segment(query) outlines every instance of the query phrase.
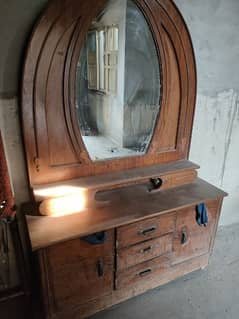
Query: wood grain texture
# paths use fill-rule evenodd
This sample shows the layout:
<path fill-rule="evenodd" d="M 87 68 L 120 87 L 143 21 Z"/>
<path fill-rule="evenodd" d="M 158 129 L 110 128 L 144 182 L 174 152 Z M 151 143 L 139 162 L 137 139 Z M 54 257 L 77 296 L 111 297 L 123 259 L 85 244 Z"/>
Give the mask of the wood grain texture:
<path fill-rule="evenodd" d="M 75 214 L 57 218 L 37 216 L 29 216 L 30 213 L 34 215 L 34 211 L 25 211 L 30 238 L 33 251 L 45 247 L 64 241 L 94 233 L 99 231 L 106 230 L 121 226 L 138 221 L 158 216 L 167 212 L 172 212 L 176 210 L 210 200 L 225 197 L 226 193 L 198 178 L 194 183 L 162 191 L 156 194 L 151 194 L 146 191 L 147 189 L 145 185 L 126 187 L 119 190 L 107 191 L 102 196 L 102 200 L 111 199 L 111 205 L 98 209 L 91 209 Z"/>
<path fill-rule="evenodd" d="M 125 228 L 129 235 L 134 234 L 134 230 L 146 231 L 147 239 L 140 237 L 141 242 L 135 244 L 134 235 L 132 242 L 128 240 L 123 248 L 119 248 L 115 239 L 113 230 L 107 232 L 107 241 L 99 246 L 91 245 L 80 239 L 70 240 L 37 251 L 36 253 L 39 259 L 45 309 L 48 317 L 60 319 L 64 316 L 75 316 L 80 319 L 128 298 L 153 288 L 194 270 L 206 267 L 212 247 L 212 243 L 220 212 L 222 197 L 218 197 L 213 199 L 203 200 L 207 206 L 209 221 L 207 228 L 197 225 L 195 203 L 189 207 L 177 208 L 174 213 L 167 212 L 152 219 L 146 219 L 127 226 L 120 227 L 121 230 Z M 162 233 L 158 232 L 158 237 L 154 238 L 156 228 L 152 226 L 152 220 L 157 221 L 161 220 Z M 100 262 L 104 272 L 100 274 L 97 268 Z M 186 240 L 182 242 L 182 233 L 186 229 Z M 142 228 L 147 223 L 152 227 L 146 229 Z M 171 232 L 163 235 L 167 230 Z M 77 315 L 74 309 L 78 310 Z M 131 226 L 133 231 L 129 231 Z"/>
<path fill-rule="evenodd" d="M 117 228 L 117 247 L 118 249 L 130 246 L 146 240 L 155 238 L 174 231 L 175 229 L 176 213 L 172 213 L 153 218 L 148 218 L 145 220 Z"/>
<path fill-rule="evenodd" d="M 121 249 L 117 250 L 117 271 L 121 271 L 128 268 L 152 259 L 170 252 L 172 251 L 173 243 L 173 234 L 169 234 L 158 238 L 152 239 L 142 243 L 140 243 L 131 247 Z"/>
<path fill-rule="evenodd" d="M 197 175 L 196 171 L 199 167 L 198 165 L 187 160 L 180 160 L 172 163 L 160 164 L 147 167 L 130 169 L 119 172 L 109 173 L 102 175 L 83 177 L 77 179 L 67 180 L 60 182 L 37 185 L 33 185 L 34 196 L 36 201 L 41 201 L 48 198 L 52 198 L 54 193 L 50 192 L 58 187 L 70 186 L 71 188 L 68 192 L 72 192 L 72 188 L 79 188 L 96 193 L 96 192 L 129 185 L 140 184 L 145 182 L 149 182 L 150 178 L 162 178 L 163 180 L 162 188 L 168 188 L 182 184 L 193 182 Z M 48 191 L 41 195 L 41 190 L 47 189 Z M 67 190 L 65 190 L 63 195 L 67 195 Z"/>
<path fill-rule="evenodd" d="M 60 319 L 64 319 L 69 317 L 73 319 L 81 319 L 86 318 L 90 316 L 95 313 L 110 307 L 110 306 L 114 305 L 141 294 L 145 292 L 165 284 L 179 277 L 187 274 L 196 270 L 205 268 L 208 264 L 209 255 L 205 255 L 190 260 L 184 263 L 179 264 L 172 267 L 166 267 L 164 272 L 160 273 L 160 270 L 154 272 L 156 273 L 146 280 L 133 281 L 131 286 L 122 287 L 122 289 L 115 290 L 114 293 L 104 297 L 105 298 L 99 298 L 89 303 L 79 306 L 75 305 L 71 310 L 69 309 L 60 313 L 51 313 L 49 318 Z"/>
<path fill-rule="evenodd" d="M 173 263 L 179 263 L 193 257 L 205 254 L 209 252 L 213 238 L 214 231 L 217 224 L 217 220 L 220 213 L 220 200 L 213 200 L 206 203 L 208 216 L 209 221 L 206 227 L 198 225 L 196 219 L 195 212 L 195 208 L 190 208 L 179 210 L 177 214 L 176 227 L 176 231 L 174 237 L 174 243 L 173 247 L 174 253 Z M 186 236 L 186 242 L 182 245 L 182 233 L 185 232 Z"/>
<path fill-rule="evenodd" d="M 22 115 L 24 136 L 30 181 L 30 185 L 43 184 L 67 180 L 84 176 L 91 176 L 120 171 L 132 168 L 148 166 L 187 158 L 189 148 L 196 93 L 196 70 L 193 50 L 189 34 L 182 18 L 172 1 L 166 0 L 136 0 L 136 3 L 143 12 L 152 32 L 161 63 L 162 86 L 161 111 L 148 152 L 144 155 L 113 160 L 92 162 L 83 143 L 76 116 L 75 103 L 75 87 L 76 67 L 86 34 L 92 21 L 105 5 L 106 0 L 90 0 L 86 1 L 70 0 L 65 1 L 53 0 L 35 28 L 28 47 L 23 74 L 22 95 Z"/>
<path fill-rule="evenodd" d="M 150 281 L 154 278 L 160 276 L 165 275 L 165 272 L 167 272 L 171 266 L 171 260 L 170 255 L 165 255 L 149 260 L 134 266 L 126 270 L 121 272 L 117 272 L 116 279 L 116 289 L 121 289 L 127 287 L 131 287 L 135 285 L 136 284 L 140 284 L 141 282 L 144 286 L 145 281 Z"/>
<path fill-rule="evenodd" d="M 146 155 L 92 162 L 83 142 L 76 115 L 75 100 L 75 86 L 77 63 L 88 31 L 93 19 L 99 14 L 106 4 L 107 0 L 52 0 L 36 26 L 29 43 L 23 72 L 22 93 L 22 120 L 30 186 L 35 196 L 33 206 L 24 206 L 32 250 L 37 258 L 46 318 L 51 319 L 81 319 L 122 301 L 156 287 L 197 269 L 206 267 L 213 245 L 223 199 L 227 194 L 197 177 L 197 165 L 187 161 L 189 150 L 196 96 L 196 68 L 192 42 L 183 18 L 171 0 L 134 0 L 146 18 L 152 32 L 161 65 L 161 86 L 160 114 Z M 65 189 L 64 195 L 68 194 L 66 188 L 85 191 L 87 207 L 74 214 L 56 218 L 39 216 L 38 201 L 42 201 L 41 208 L 54 196 L 50 193 L 61 186 Z M 197 226 L 195 206 L 202 202 L 208 205 L 209 223 L 206 228 Z M 107 241 L 99 245 L 91 245 L 79 238 L 101 231 L 107 231 Z M 162 178 L 163 185 L 157 192 L 149 191 L 150 178 Z M 94 205 L 96 200 L 107 205 L 100 207 Z"/>

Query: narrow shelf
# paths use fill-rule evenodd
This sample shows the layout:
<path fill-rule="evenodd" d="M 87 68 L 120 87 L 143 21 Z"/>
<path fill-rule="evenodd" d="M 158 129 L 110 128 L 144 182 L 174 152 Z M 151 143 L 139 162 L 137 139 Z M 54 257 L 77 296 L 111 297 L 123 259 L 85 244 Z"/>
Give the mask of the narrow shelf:
<path fill-rule="evenodd" d="M 151 178 L 160 177 L 166 174 L 172 174 L 178 172 L 190 170 L 194 170 L 199 168 L 199 166 L 187 160 L 181 160 L 175 162 L 139 168 L 131 169 L 119 172 L 101 175 L 94 176 L 84 177 L 77 179 L 67 180 L 62 182 L 47 184 L 37 185 L 33 185 L 33 190 L 36 201 L 40 201 L 52 197 L 55 189 L 59 188 L 64 189 L 64 195 L 67 195 L 67 189 L 72 193 L 75 187 L 75 191 L 79 191 L 79 188 L 88 190 L 92 191 L 112 189 L 112 188 L 119 187 L 140 183 L 147 181 Z M 45 189 L 48 192 L 44 192 Z"/>

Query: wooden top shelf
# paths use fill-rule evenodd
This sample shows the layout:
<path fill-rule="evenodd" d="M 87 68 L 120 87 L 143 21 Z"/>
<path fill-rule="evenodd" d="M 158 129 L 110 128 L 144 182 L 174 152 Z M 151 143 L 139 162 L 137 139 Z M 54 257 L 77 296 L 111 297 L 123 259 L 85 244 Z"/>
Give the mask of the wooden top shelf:
<path fill-rule="evenodd" d="M 176 172 L 191 170 L 200 168 L 199 166 L 187 160 L 180 160 L 175 162 L 143 167 L 141 168 L 129 169 L 124 171 L 107 174 L 79 178 L 56 183 L 37 185 L 33 185 L 33 190 L 36 201 L 40 201 L 55 196 L 55 189 L 59 187 L 62 188 L 66 186 L 64 190 L 64 195 L 67 195 L 67 186 L 70 192 L 74 192 L 74 187 L 77 192 L 77 188 L 88 189 L 86 190 L 94 191 L 105 190 L 140 183 L 147 181 L 151 178 L 155 178 L 160 177 L 166 174 L 172 174 Z M 41 191 L 47 189 L 48 193 Z"/>
<path fill-rule="evenodd" d="M 200 179 L 196 179 L 194 183 L 189 184 L 174 188 L 165 190 L 152 194 L 146 191 L 146 185 L 135 185 L 104 192 L 98 195 L 102 201 L 110 199 L 111 203 L 108 206 L 96 209 L 89 209 L 82 212 L 62 217 L 58 217 L 28 216 L 33 212 L 29 211 L 25 211 L 32 249 L 34 251 L 61 242 L 90 234 L 101 231 L 110 229 L 141 220 L 152 217 L 189 206 L 212 199 L 220 198 L 226 196 L 226 193 L 215 187 Z"/>

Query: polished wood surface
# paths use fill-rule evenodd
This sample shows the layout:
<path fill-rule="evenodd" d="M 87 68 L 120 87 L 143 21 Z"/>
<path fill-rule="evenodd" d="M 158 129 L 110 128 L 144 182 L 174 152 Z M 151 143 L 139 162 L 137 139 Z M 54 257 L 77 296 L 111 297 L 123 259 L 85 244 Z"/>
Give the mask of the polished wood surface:
<path fill-rule="evenodd" d="M 104 230 L 110 229 L 149 218 L 155 217 L 159 215 L 189 206 L 216 198 L 224 197 L 226 193 L 198 178 L 194 183 L 162 191 L 155 194 L 148 193 L 146 187 L 142 185 L 127 187 L 119 190 L 107 191 L 102 195 L 102 199 L 111 199 L 111 205 L 98 209 L 91 209 L 67 216 L 55 218 L 51 217 L 35 216 L 30 216 L 30 214 L 35 215 L 33 211 L 25 211 L 30 238 L 33 251 L 45 247 L 58 243 Z"/>
<path fill-rule="evenodd" d="M 33 32 L 27 52 L 23 74 L 22 93 L 22 118 L 28 168 L 31 188 L 36 185 L 63 181 L 86 176 L 92 176 L 122 171 L 132 168 L 143 167 L 176 161 L 188 158 L 189 148 L 196 95 L 196 71 L 194 55 L 190 36 L 184 21 L 171 0 L 136 0 L 136 3 L 142 11 L 150 26 L 160 58 L 161 70 L 161 111 L 148 152 L 144 155 L 104 161 L 91 162 L 81 136 L 76 114 L 75 101 L 75 77 L 77 65 L 86 34 L 93 20 L 105 5 L 106 0 L 89 0 L 85 1 L 71 0 L 52 0 Z"/>

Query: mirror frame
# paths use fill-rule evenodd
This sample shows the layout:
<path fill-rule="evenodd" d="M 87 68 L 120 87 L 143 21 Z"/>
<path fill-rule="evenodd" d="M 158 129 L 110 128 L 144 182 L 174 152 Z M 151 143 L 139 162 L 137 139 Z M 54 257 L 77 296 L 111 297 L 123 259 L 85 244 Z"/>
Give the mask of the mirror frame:
<path fill-rule="evenodd" d="M 147 153 L 143 155 L 98 161 L 91 161 L 82 139 L 76 115 L 75 100 L 76 67 L 84 40 L 92 21 L 106 4 L 107 0 L 52 0 L 35 28 L 30 40 L 24 65 L 22 87 L 22 116 L 24 139 L 30 183 L 32 188 L 36 185 L 95 175 L 104 174 L 134 168 L 188 159 L 196 97 L 196 68 L 193 47 L 187 27 L 179 11 L 171 0 L 134 0 L 144 15 L 151 29 L 160 58 L 161 72 L 161 111 Z"/>

